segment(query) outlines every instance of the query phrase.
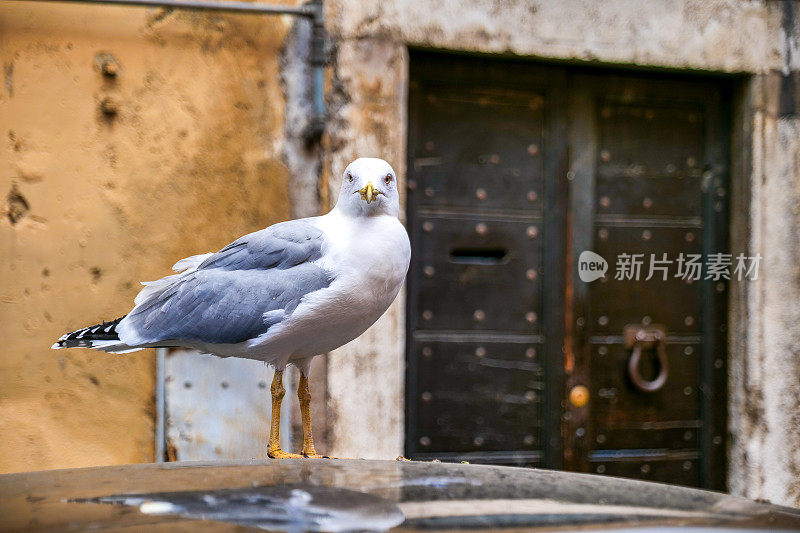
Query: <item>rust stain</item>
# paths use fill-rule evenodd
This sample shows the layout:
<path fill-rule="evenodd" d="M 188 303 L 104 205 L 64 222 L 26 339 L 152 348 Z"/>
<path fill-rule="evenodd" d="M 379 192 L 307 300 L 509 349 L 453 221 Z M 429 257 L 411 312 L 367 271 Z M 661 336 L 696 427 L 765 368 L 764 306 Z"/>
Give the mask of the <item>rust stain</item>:
<path fill-rule="evenodd" d="M 166 445 L 166 452 L 167 456 L 166 460 L 169 462 L 177 462 L 177 447 L 173 441 L 168 439 Z"/>

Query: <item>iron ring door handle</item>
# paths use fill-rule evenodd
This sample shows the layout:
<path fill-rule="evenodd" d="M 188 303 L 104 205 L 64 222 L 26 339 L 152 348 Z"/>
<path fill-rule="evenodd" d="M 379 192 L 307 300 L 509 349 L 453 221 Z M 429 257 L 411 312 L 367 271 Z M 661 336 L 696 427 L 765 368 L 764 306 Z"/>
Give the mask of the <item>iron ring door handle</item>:
<path fill-rule="evenodd" d="M 666 333 L 665 328 L 657 326 L 645 327 L 628 325 L 625 329 L 625 345 L 633 351 L 628 362 L 628 374 L 635 387 L 642 392 L 652 393 L 661 389 L 665 384 L 669 375 L 669 365 L 666 350 Z M 640 371 L 640 366 L 643 349 L 656 349 L 659 366 L 659 374 L 651 381 L 643 378 Z"/>

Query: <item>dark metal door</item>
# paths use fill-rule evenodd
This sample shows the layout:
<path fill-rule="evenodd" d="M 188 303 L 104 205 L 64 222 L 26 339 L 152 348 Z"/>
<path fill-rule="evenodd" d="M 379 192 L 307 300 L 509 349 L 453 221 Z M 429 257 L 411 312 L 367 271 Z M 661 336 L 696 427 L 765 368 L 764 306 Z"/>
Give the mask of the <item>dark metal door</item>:
<path fill-rule="evenodd" d="M 413 250 L 407 301 L 407 382 L 406 453 L 412 458 L 544 466 L 724 489 L 725 455 L 725 281 L 647 280 L 649 261 L 642 266 L 642 280 L 614 279 L 618 255 L 655 254 L 677 260 L 679 254 L 708 254 L 726 249 L 726 158 L 721 89 L 719 84 L 672 79 L 571 73 L 561 68 L 413 52 L 411 58 L 408 221 Z M 578 258 L 589 249 L 609 262 L 606 279 L 587 283 L 578 279 Z"/>
<path fill-rule="evenodd" d="M 409 101 L 412 113 L 409 152 L 409 225 L 413 250 L 408 289 L 408 359 L 406 451 L 411 457 L 477 461 L 498 464 L 540 465 L 551 451 L 545 437 L 557 433 L 558 415 L 547 397 L 551 369 L 547 363 L 560 348 L 559 326 L 546 320 L 558 320 L 558 313 L 543 312 L 559 299 L 560 253 L 545 256 L 545 241 L 558 248 L 564 240 L 555 236 L 560 226 L 547 218 L 549 213 L 560 218 L 559 195 L 552 187 L 565 162 L 563 114 L 560 96 L 554 93 L 554 74 L 527 69 L 511 73 L 503 63 L 460 61 L 452 58 L 414 54 Z"/>
<path fill-rule="evenodd" d="M 610 76 L 574 76 L 570 96 L 570 204 L 573 214 L 569 315 L 566 350 L 565 466 L 570 469 L 686 485 L 724 489 L 726 464 L 725 440 L 726 380 L 725 306 L 727 286 L 725 278 L 707 279 L 707 269 L 687 271 L 688 259 L 705 266 L 712 254 L 727 251 L 727 134 L 723 119 L 724 87 L 714 83 L 656 77 Z M 609 262 L 606 277 L 590 282 L 580 280 L 580 254 L 589 249 Z"/>

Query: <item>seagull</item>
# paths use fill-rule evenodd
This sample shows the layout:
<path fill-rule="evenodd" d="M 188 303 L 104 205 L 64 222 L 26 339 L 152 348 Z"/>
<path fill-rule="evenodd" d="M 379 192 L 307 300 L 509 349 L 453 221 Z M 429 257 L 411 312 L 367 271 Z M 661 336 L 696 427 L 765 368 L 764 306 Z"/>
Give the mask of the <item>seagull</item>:
<path fill-rule="evenodd" d="M 409 237 L 399 218 L 399 194 L 396 173 L 386 161 L 376 158 L 358 158 L 345 169 L 336 206 L 325 215 L 282 222 L 241 237 L 215 253 L 200 254 L 180 260 L 172 267 L 177 273 L 145 284 L 129 313 L 119 318 L 64 334 L 51 348 L 90 348 L 118 354 L 153 347 L 185 347 L 222 357 L 237 357 L 263 361 L 276 369 L 271 387 L 272 415 L 267 453 L 270 458 L 322 457 L 315 450 L 311 428 L 309 374 L 312 358 L 345 345 L 366 331 L 391 305 L 405 280 L 411 256 Z M 289 363 L 299 368 L 301 374 L 297 392 L 300 406 L 304 437 L 301 455 L 285 452 L 279 445 L 280 406 L 285 393 L 282 374 Z"/>

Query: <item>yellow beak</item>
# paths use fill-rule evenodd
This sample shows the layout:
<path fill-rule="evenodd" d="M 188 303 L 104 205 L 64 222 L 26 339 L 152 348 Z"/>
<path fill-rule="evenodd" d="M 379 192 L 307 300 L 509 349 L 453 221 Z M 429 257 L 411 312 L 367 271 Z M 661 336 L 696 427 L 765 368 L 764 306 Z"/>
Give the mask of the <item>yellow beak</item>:
<path fill-rule="evenodd" d="M 376 197 L 379 192 L 375 190 L 374 186 L 369 182 L 364 188 L 358 191 L 360 194 L 362 199 L 366 201 L 369 204 Z"/>

